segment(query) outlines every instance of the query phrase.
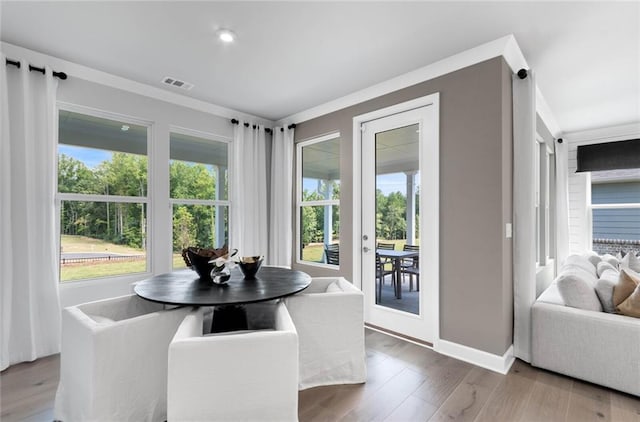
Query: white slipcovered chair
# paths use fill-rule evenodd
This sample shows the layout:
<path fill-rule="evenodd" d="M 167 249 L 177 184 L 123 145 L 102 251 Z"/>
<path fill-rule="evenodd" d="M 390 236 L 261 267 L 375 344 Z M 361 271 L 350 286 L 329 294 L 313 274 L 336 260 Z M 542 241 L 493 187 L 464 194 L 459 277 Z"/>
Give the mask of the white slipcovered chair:
<path fill-rule="evenodd" d="M 302 292 L 286 298 L 285 303 L 298 332 L 299 340 L 299 390 L 325 385 L 362 383 L 366 381 L 366 361 L 364 337 L 364 295 L 359 289 L 342 277 L 318 277 L 312 279 L 310 286 Z"/>
<path fill-rule="evenodd" d="M 250 330 L 225 333 L 203 334 L 203 314 L 201 309 L 193 310 L 183 321 L 169 347 L 168 376 L 168 421 L 297 421 L 298 403 L 297 381 L 298 377 L 298 339 L 295 327 L 283 303 L 279 302 L 272 307 L 274 315 L 266 320 L 272 320 L 272 329 L 251 330 L 254 325 L 251 320 L 252 312 L 247 312 Z"/>
<path fill-rule="evenodd" d="M 168 346 L 178 327 L 190 308 L 164 309 L 164 305 L 147 301 L 135 295 L 128 295 L 65 308 L 62 314 L 62 334 L 60 380 L 55 401 L 54 419 L 66 422 L 85 421 L 161 421 L 166 420 L 166 385 Z"/>

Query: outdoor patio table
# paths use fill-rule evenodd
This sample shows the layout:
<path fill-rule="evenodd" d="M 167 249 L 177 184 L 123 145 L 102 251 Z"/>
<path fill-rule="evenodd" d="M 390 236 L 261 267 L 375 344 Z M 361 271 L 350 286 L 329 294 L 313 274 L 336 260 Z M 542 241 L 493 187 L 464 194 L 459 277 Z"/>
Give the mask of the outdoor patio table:
<path fill-rule="evenodd" d="M 401 282 L 401 263 L 402 259 L 406 259 L 410 258 L 419 257 L 420 251 L 402 251 L 382 249 L 376 249 L 376 253 L 382 258 L 388 258 L 394 260 L 394 267 L 396 274 L 396 278 L 395 295 L 397 299 L 402 299 Z"/>

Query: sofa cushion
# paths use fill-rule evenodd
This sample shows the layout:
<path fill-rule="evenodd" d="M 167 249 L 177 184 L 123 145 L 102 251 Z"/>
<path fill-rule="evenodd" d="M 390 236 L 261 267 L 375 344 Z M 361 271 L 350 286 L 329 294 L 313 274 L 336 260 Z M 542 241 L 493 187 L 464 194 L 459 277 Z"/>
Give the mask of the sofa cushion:
<path fill-rule="evenodd" d="M 565 304 L 559 292 L 558 287 L 556 282 L 552 282 L 548 288 L 544 290 L 542 294 L 538 297 L 537 301 L 546 303 L 562 305 L 564 306 Z"/>
<path fill-rule="evenodd" d="M 617 283 L 614 288 L 613 295 L 613 302 L 616 307 L 632 294 L 640 282 L 640 274 L 636 273 L 628 268 L 622 268 L 620 272 L 619 279 Z"/>
<path fill-rule="evenodd" d="M 620 267 L 623 268 L 629 268 L 634 271 L 638 273 L 640 273 L 640 259 L 636 257 L 634 253 L 627 253 L 624 257 L 620 262 Z"/>
<path fill-rule="evenodd" d="M 601 260 L 609 263 L 616 268 L 618 268 L 619 264 L 619 260 L 614 256 L 610 254 L 606 254 L 601 257 L 603 259 Z"/>
<path fill-rule="evenodd" d="M 616 268 L 609 263 L 605 261 L 601 261 L 601 262 L 597 264 L 597 274 L 599 278 L 601 278 L 603 273 L 607 270 L 612 270 L 617 272 L 617 268 Z"/>
<path fill-rule="evenodd" d="M 563 272 L 557 277 L 556 281 L 560 294 L 566 306 L 587 310 L 602 312 L 602 306 L 595 291 L 594 287 L 596 281 L 592 284 L 584 279 L 582 276 L 567 272 Z"/>
<path fill-rule="evenodd" d="M 592 251 L 585 252 L 582 256 L 588 259 L 591 264 L 595 267 L 602 261 L 602 258 L 596 252 Z"/>
<path fill-rule="evenodd" d="M 561 269 L 561 273 L 568 269 L 573 268 L 579 268 L 590 274 L 597 279 L 596 266 L 591 263 L 585 256 L 574 254 L 567 257 Z M 593 283 L 595 285 L 595 279 Z"/>
<path fill-rule="evenodd" d="M 615 313 L 616 309 L 613 300 L 613 290 L 619 279 L 619 272 L 614 269 L 606 269 L 602 274 L 596 284 L 595 289 L 597 295 L 605 312 L 610 313 Z M 603 263 L 610 266 L 610 264 L 602 262 Z"/>

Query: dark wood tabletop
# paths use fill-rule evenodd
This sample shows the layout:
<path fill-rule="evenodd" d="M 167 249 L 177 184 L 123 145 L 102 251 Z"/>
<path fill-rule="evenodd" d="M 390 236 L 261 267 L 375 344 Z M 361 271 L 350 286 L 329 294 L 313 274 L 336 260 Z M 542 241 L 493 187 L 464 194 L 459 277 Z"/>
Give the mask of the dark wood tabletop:
<path fill-rule="evenodd" d="M 190 269 L 179 270 L 169 273 L 158 275 L 137 283 L 134 290 L 137 295 L 150 301 L 174 305 L 210 306 L 247 304 L 271 300 L 295 294 L 305 289 L 311 282 L 311 277 L 304 272 L 276 267 L 263 266 L 258 272 L 255 279 L 245 279 L 238 268 L 231 269 L 231 279 L 225 284 L 221 285 L 215 284 L 210 280 L 201 280 L 196 273 Z"/>

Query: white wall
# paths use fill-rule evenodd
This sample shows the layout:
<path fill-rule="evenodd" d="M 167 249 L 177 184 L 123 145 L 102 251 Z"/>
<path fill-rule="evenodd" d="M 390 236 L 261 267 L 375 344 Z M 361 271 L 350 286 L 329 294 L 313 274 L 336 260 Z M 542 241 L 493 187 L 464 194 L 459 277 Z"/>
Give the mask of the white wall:
<path fill-rule="evenodd" d="M 570 253 L 580 253 L 591 249 L 591 214 L 588 208 L 591 200 L 590 195 L 590 173 L 576 173 L 577 163 L 576 158 L 578 145 L 584 145 L 633 139 L 640 137 L 640 123 L 631 124 L 576 132 L 572 132 L 564 134 L 565 141 L 569 142 L 569 217 L 570 247 Z"/>

